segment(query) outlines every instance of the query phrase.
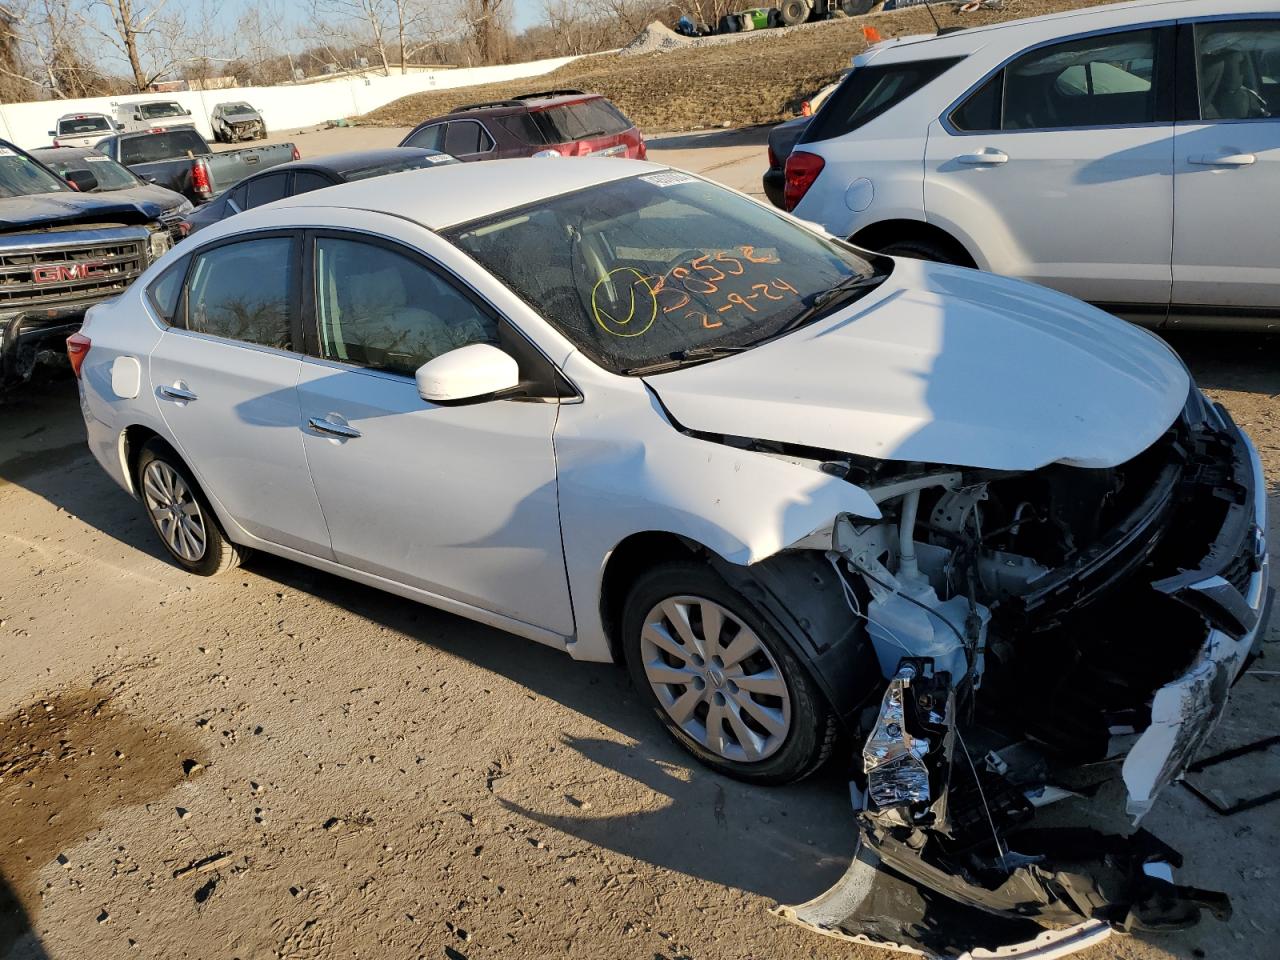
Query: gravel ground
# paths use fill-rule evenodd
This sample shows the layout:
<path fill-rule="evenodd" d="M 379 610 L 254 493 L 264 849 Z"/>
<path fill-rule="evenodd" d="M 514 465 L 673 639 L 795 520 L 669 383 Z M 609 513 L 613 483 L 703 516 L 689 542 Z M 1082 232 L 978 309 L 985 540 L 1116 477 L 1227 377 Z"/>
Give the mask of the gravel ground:
<path fill-rule="evenodd" d="M 914 7 L 899 11 L 823 22 L 782 30 L 751 31 L 697 46 L 681 43 L 677 49 L 641 54 L 605 54 L 583 58 L 542 77 L 411 95 L 361 117 L 363 124 L 412 125 L 464 104 L 510 97 L 536 89 L 579 88 L 605 94 L 644 130 L 689 130 L 697 127 L 738 126 L 775 122 L 793 116 L 804 99 L 848 69 L 850 57 L 867 46 L 861 27 L 873 25 L 885 38 L 936 31 L 925 7 Z M 960 15 L 938 4 L 933 11 L 943 25 L 971 26 L 1098 4 L 1105 0 L 1007 0 L 1002 10 Z M 665 40 L 656 31 L 653 38 L 637 37 L 639 43 L 660 48 Z"/>
<path fill-rule="evenodd" d="M 667 742 L 614 667 L 575 663 L 558 652 L 269 556 L 217 581 L 188 577 L 166 561 L 137 505 L 107 479 L 87 452 L 73 383 L 61 378 L 25 392 L 0 419 L 0 955 L 26 958 L 529 958 L 870 959 L 884 954 L 815 937 L 772 918 L 768 905 L 812 897 L 840 875 L 851 849 L 851 821 L 839 769 L 786 789 L 751 788 L 708 773 Z M 1231 893 L 1237 914 L 1173 936 L 1115 938 L 1086 960 L 1235 960 L 1272 956 L 1280 927 L 1280 805 L 1214 818 L 1184 789 L 1172 789 L 1144 824 L 1187 855 L 1181 881 Z M 1185 335 L 1173 339 L 1200 381 L 1256 439 L 1272 485 L 1272 544 L 1280 543 L 1280 336 Z M 656 140 L 666 159 L 744 186 L 762 169 L 758 130 Z M 1280 679 L 1259 672 L 1242 680 L 1208 753 L 1276 732 Z M 1280 788 L 1280 750 L 1224 770 L 1210 784 L 1228 798 Z M 349 148 L 353 130 L 305 134 L 309 155 Z"/>

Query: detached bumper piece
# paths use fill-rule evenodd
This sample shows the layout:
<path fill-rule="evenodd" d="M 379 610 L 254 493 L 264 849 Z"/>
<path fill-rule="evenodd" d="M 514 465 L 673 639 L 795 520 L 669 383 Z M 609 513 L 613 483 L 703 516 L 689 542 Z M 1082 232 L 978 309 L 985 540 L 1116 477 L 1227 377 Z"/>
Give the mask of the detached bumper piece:
<path fill-rule="evenodd" d="M 822 896 L 801 905 L 776 907 L 775 914 L 820 934 L 934 958 L 1048 958 L 1065 956 L 1105 940 L 1114 931 L 1179 929 L 1196 923 L 1203 908 L 1224 921 L 1232 912 L 1224 894 L 1174 884 L 1167 879 L 1182 857 L 1144 830 L 1123 838 L 1085 829 L 1028 830 L 1011 839 L 1005 858 L 1022 863 L 1001 884 L 984 884 L 980 853 L 971 854 L 972 869 L 951 862 L 933 863 L 927 850 L 914 848 L 917 838 L 864 826 L 853 862 L 843 877 Z"/>

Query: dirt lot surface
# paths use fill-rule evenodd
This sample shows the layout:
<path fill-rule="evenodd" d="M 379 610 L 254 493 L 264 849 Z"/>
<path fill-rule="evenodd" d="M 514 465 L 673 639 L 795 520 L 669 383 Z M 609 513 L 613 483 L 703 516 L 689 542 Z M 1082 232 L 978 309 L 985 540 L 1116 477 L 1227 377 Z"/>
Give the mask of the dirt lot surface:
<path fill-rule="evenodd" d="M 732 41 L 639 55 L 607 54 L 583 58 L 541 77 L 412 95 L 387 105 L 363 117 L 361 122 L 411 126 L 463 104 L 505 98 L 535 90 L 577 88 L 602 93 L 620 107 L 642 130 L 688 130 L 700 127 L 738 126 L 775 122 L 795 115 L 802 101 L 850 67 L 850 57 L 867 46 L 862 26 L 873 26 L 884 38 L 935 32 L 934 24 L 923 6 L 904 10 L 806 25 L 788 30 L 767 30 L 736 35 Z M 972 26 L 1099 4 L 1105 0 L 1005 0 L 1002 10 L 960 15 L 941 3 L 933 9 L 942 25 Z"/>
<path fill-rule="evenodd" d="M 166 561 L 138 505 L 110 482 L 87 452 L 73 383 L 63 378 L 25 392 L 0 420 L 0 957 L 29 958 L 538 958 L 551 957 L 729 960 L 871 958 L 884 954 L 816 937 L 771 917 L 769 904 L 812 897 L 841 874 L 853 844 L 847 795 L 839 767 L 793 788 L 753 788 L 713 775 L 668 743 L 615 667 L 577 663 L 552 650 L 284 561 L 259 555 L 242 570 L 212 581 L 188 576 Z M 1230 893 L 1236 916 L 1174 935 L 1115 938 L 1086 958 L 1249 960 L 1273 956 L 1280 931 L 1280 803 L 1221 819 L 1176 786 L 1143 824 L 1187 856 L 1180 881 Z M 1273 519 L 1280 509 L 1280 337 L 1201 335 L 1173 339 L 1202 383 L 1256 439 L 1270 477 Z M 1237 689 L 1208 753 L 1274 734 L 1280 717 L 1279 631 L 1273 623 L 1267 659 Z M 758 178 L 758 132 L 666 140 L 665 151 L 689 168 Z M 1229 799 L 1280 788 L 1280 750 L 1273 749 L 1198 781 Z M 312 149 L 345 149 L 363 131 L 326 131 Z"/>

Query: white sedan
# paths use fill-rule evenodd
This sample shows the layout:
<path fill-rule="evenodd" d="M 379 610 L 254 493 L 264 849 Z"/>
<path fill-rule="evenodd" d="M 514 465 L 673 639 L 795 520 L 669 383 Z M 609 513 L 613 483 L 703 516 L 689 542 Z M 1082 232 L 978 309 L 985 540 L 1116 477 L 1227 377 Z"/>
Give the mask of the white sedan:
<path fill-rule="evenodd" d="M 1139 910 L 1153 884 L 1146 847 L 1016 839 L 1038 805 L 1065 794 L 1056 785 L 1111 758 L 1121 765 L 1131 812 L 1140 816 L 1207 734 L 1259 637 L 1266 591 L 1265 490 L 1256 453 L 1222 409 L 1206 402 L 1173 352 L 1153 336 L 1056 292 L 968 270 L 867 254 L 767 206 L 687 174 L 638 161 L 499 161 L 400 174 L 299 195 L 211 227 L 174 248 L 118 300 L 95 308 L 71 343 L 92 452 L 116 481 L 139 499 L 172 559 L 193 574 L 217 574 L 261 549 L 556 646 L 579 660 L 625 661 L 638 688 L 674 739 L 715 770 L 763 784 L 796 780 L 818 768 L 840 737 L 855 746 L 854 797 L 864 851 L 833 898 L 792 910 L 792 918 L 825 931 L 938 951 L 934 920 L 849 909 L 883 881 L 900 904 L 939 890 L 977 914 L 971 947 L 1023 941 L 1037 921 L 1097 939 L 1099 918 L 1080 904 Z M 1172 884 L 1162 894 L 1196 913 Z"/>

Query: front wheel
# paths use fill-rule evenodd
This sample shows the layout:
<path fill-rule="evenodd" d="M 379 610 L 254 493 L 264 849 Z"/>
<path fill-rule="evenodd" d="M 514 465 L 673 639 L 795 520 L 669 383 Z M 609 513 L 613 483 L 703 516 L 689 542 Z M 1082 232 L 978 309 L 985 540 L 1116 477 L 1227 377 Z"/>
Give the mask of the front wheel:
<path fill-rule="evenodd" d="M 809 18 L 811 11 L 810 3 L 805 0 L 784 0 L 778 9 L 782 23 L 786 26 L 793 26 L 804 22 Z"/>
<path fill-rule="evenodd" d="M 171 558 L 188 572 L 204 576 L 213 576 L 238 566 L 245 552 L 226 538 L 203 493 L 187 467 L 169 445 L 154 438 L 143 447 L 137 464 L 137 487 L 151 524 Z"/>
<path fill-rule="evenodd" d="M 671 736 L 695 757 L 714 770 L 752 783 L 779 784 L 797 781 L 818 769 L 830 754 L 836 731 L 835 717 L 813 679 L 765 617 L 705 565 L 689 561 L 662 565 L 641 576 L 631 591 L 623 615 L 624 652 L 631 679 Z"/>

